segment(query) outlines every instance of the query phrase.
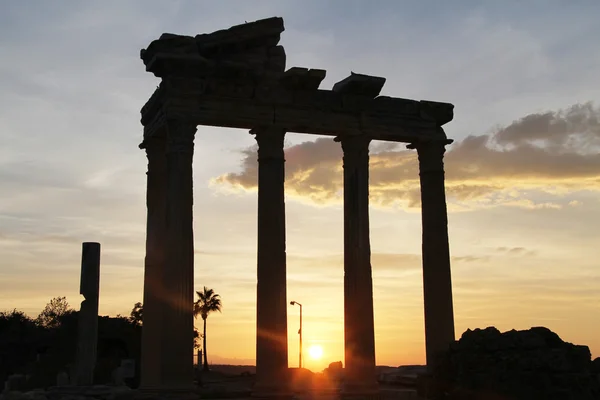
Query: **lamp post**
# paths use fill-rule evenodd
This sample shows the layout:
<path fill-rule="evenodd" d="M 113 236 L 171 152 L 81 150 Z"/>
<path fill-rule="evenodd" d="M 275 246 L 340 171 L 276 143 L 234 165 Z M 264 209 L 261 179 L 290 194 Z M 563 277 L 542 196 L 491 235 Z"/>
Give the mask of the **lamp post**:
<path fill-rule="evenodd" d="M 291 301 L 290 303 L 293 307 L 293 305 L 298 305 L 300 308 L 300 327 L 298 331 L 299 337 L 299 368 L 302 368 L 302 304 L 299 303 L 295 301 Z"/>

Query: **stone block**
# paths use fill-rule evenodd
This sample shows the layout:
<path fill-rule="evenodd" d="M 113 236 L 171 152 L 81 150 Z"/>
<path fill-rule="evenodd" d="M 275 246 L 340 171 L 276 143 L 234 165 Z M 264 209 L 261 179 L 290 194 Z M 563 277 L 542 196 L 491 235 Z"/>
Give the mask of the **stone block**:
<path fill-rule="evenodd" d="M 564 342 L 556 334 L 545 328 L 539 327 L 524 331 L 513 330 L 503 333 L 492 327 L 484 329 L 467 330 L 450 348 L 434 371 L 432 379 L 438 382 L 446 382 L 454 392 L 475 392 L 506 396 L 511 399 L 554 398 L 561 396 L 566 399 L 590 400 L 600 398 L 600 384 L 596 378 L 588 346 L 579 346 Z"/>

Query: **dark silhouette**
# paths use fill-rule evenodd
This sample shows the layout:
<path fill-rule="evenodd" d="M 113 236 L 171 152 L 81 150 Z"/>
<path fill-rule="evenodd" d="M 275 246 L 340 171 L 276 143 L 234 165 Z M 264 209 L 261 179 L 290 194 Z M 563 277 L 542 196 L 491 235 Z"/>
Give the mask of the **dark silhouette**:
<path fill-rule="evenodd" d="M 76 375 L 71 377 L 71 383 L 75 383 L 78 385 L 89 385 L 93 384 L 94 378 L 94 371 L 96 363 L 98 338 L 98 322 L 100 275 L 100 261 L 101 247 L 100 243 L 94 242 L 83 242 L 82 247 L 81 278 L 80 283 L 80 293 L 84 299 L 80 305 L 78 316 L 77 355 L 74 367 L 74 374 Z"/>
<path fill-rule="evenodd" d="M 143 303 L 137 301 L 131 311 L 130 316 L 126 319 L 135 326 L 142 326 L 143 320 Z M 203 335 L 199 333 L 197 329 L 194 326 L 194 349 L 200 348 L 199 340 L 201 339 Z M 120 315 L 117 315 L 118 318 L 125 318 Z"/>
<path fill-rule="evenodd" d="M 38 316 L 35 322 L 39 325 L 43 327 L 50 328 L 54 328 L 60 325 L 60 319 L 66 314 L 74 311 L 70 306 L 65 297 L 56 297 L 50 300 L 42 311 Z"/>
<path fill-rule="evenodd" d="M 565 342 L 555 333 L 544 327 L 536 327 L 526 330 L 512 330 L 502 333 L 494 327 L 483 329 L 468 330 L 442 354 L 432 370 L 433 374 L 421 384 L 422 398 L 428 390 L 430 395 L 445 393 L 447 399 L 485 398 L 512 399 L 519 400 L 559 398 L 585 400 L 596 400 L 600 398 L 600 382 L 588 347 Z"/>
<path fill-rule="evenodd" d="M 50 301 L 36 319 L 31 318 L 21 311 L 16 310 L 0 312 L 0 386 L 11 374 L 20 374 L 29 376 L 25 383 L 24 389 L 42 388 L 56 385 L 57 373 L 63 371 L 69 373 L 75 360 L 78 334 L 79 312 L 70 308 L 65 297 L 56 297 Z M 140 357 L 141 327 L 131 322 L 128 318 L 120 316 L 114 317 L 101 316 L 98 321 L 98 349 L 94 380 L 95 384 L 111 383 L 112 373 L 120 364 L 122 358 L 133 358 L 138 369 Z M 136 377 L 125 382 L 132 387 L 137 387 L 140 372 L 136 372 Z"/>
<path fill-rule="evenodd" d="M 164 302 L 178 304 L 178 313 L 152 313 L 157 322 L 148 327 L 149 337 L 169 341 L 173 351 L 154 354 L 156 346 L 151 339 L 144 342 L 144 353 L 156 355 L 153 363 L 145 363 L 142 373 L 150 388 L 156 379 L 164 390 L 191 385 L 189 353 L 194 350 L 185 327 L 189 327 L 191 292 L 188 287 L 194 276 L 193 171 L 194 139 L 198 125 L 220 126 L 249 130 L 257 140 L 258 166 L 257 249 L 256 354 L 257 374 L 252 396 L 264 397 L 274 393 L 289 396 L 286 289 L 285 135 L 289 132 L 332 136 L 342 146 L 344 185 L 344 339 L 346 374 L 349 378 L 343 392 L 345 397 L 379 397 L 376 379 L 373 301 L 369 221 L 369 142 L 373 140 L 408 143 L 418 153 L 421 193 L 425 343 L 428 364 L 433 362 L 432 357 L 449 346 L 455 338 L 443 155 L 447 144 L 452 143 L 442 127 L 454 118 L 453 105 L 449 103 L 380 96 L 386 78 L 352 73 L 329 89 L 319 88 L 326 75 L 326 70 L 293 67 L 286 70 L 286 51 L 279 43 L 285 28 L 283 18 L 272 17 L 209 33 L 192 36 L 165 33 L 139 52 L 146 71 L 163 80 L 142 108 L 141 119 L 145 134 L 139 148 L 146 151 L 148 158 L 147 203 L 147 235 L 144 298 L 168 294 Z M 177 104 L 177 113 L 171 118 L 163 118 L 164 104 Z M 202 112 L 196 111 L 198 93 L 202 93 Z M 175 222 L 165 224 L 165 214 Z M 171 368 L 160 368 L 167 361 Z"/>
<path fill-rule="evenodd" d="M 141 302 L 136 302 L 130 314 L 129 321 L 134 324 L 140 326 L 142 325 L 143 315 L 143 306 Z"/>
<path fill-rule="evenodd" d="M 197 290 L 198 299 L 194 304 L 194 315 L 196 318 L 199 314 L 203 321 L 203 332 L 202 336 L 203 340 L 203 371 L 209 371 L 207 356 L 206 337 L 206 327 L 208 315 L 212 312 L 217 311 L 221 312 L 222 304 L 220 297 L 220 295 L 216 294 L 213 289 L 208 289 L 205 285 L 202 292 Z"/>

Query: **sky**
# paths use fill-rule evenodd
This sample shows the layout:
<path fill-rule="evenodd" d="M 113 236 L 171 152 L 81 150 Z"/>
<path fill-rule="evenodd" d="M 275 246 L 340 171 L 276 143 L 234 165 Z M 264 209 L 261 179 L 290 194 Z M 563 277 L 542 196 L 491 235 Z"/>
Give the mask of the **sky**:
<path fill-rule="evenodd" d="M 0 310 L 18 308 L 35 317 L 52 297 L 63 296 L 78 309 L 81 242 L 97 241 L 102 244 L 100 308 L 101 315 L 129 314 L 134 303 L 142 300 L 146 210 L 145 206 L 146 156 L 137 146 L 143 137 L 139 111 L 160 81 L 145 70 L 138 51 L 165 32 L 193 35 L 273 16 L 283 17 L 286 29 L 280 42 L 286 49 L 288 66 L 327 69 L 324 90 L 354 72 L 388 78 L 381 95 L 454 103 L 456 116 L 444 129 L 454 141 L 445 156 L 456 333 L 494 325 L 502 331 L 545 325 L 570 342 L 589 346 L 594 357 L 600 356 L 600 232 L 600 54 L 598 50 L 600 3 L 594 0 L 468 1 L 260 1 L 38 1 L 0 3 Z M 199 126 L 195 141 L 194 174 L 195 289 L 209 286 L 222 296 L 223 311 L 208 317 L 208 352 L 212 363 L 254 363 L 255 350 L 256 256 L 256 147 L 252 136 L 241 130 Z M 325 353 L 321 360 L 306 359 L 306 367 L 317 370 L 343 358 L 343 222 L 341 148 L 331 138 L 290 133 L 286 137 L 287 298 L 304 304 L 304 346 L 320 345 Z M 423 364 L 425 359 L 422 280 L 420 206 L 416 155 L 401 144 L 371 143 L 370 211 L 377 364 L 382 365 Z M 296 366 L 298 347 L 298 307 L 289 307 L 288 324 L 290 366 Z"/>

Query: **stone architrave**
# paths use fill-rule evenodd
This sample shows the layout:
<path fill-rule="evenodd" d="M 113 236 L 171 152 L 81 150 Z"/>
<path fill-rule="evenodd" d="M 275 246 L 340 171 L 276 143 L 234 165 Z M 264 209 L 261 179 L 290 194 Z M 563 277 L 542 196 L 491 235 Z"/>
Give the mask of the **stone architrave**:
<path fill-rule="evenodd" d="M 288 368 L 287 318 L 286 279 L 286 242 L 285 219 L 284 183 L 285 177 L 284 142 L 285 130 L 277 128 L 251 130 L 258 144 L 258 244 L 257 267 L 257 327 L 256 350 L 256 382 L 252 392 L 254 397 L 291 397 Z"/>
<path fill-rule="evenodd" d="M 337 137 L 343 148 L 344 189 L 344 318 L 345 350 L 345 382 L 342 394 L 343 398 L 359 398 L 375 396 L 379 393 L 376 372 L 375 353 L 373 298 L 369 220 L 369 155 L 368 150 L 370 138 L 363 136 Z"/>
<path fill-rule="evenodd" d="M 92 385 L 96 360 L 98 329 L 99 283 L 100 273 L 100 243 L 90 242 L 84 242 L 82 245 L 82 258 L 80 288 L 80 292 L 84 297 L 80 309 L 78 317 L 77 365 L 75 381 L 77 385 Z"/>
<path fill-rule="evenodd" d="M 443 157 L 445 150 L 445 145 L 452 142 L 447 140 L 442 142 L 418 142 L 407 147 L 417 150 L 418 154 L 420 174 L 422 218 L 422 244 L 423 278 L 425 325 L 426 355 L 428 370 L 432 369 L 439 355 L 448 349 L 450 344 L 455 341 L 451 272 L 448 232 L 448 222 L 445 192 Z"/>

